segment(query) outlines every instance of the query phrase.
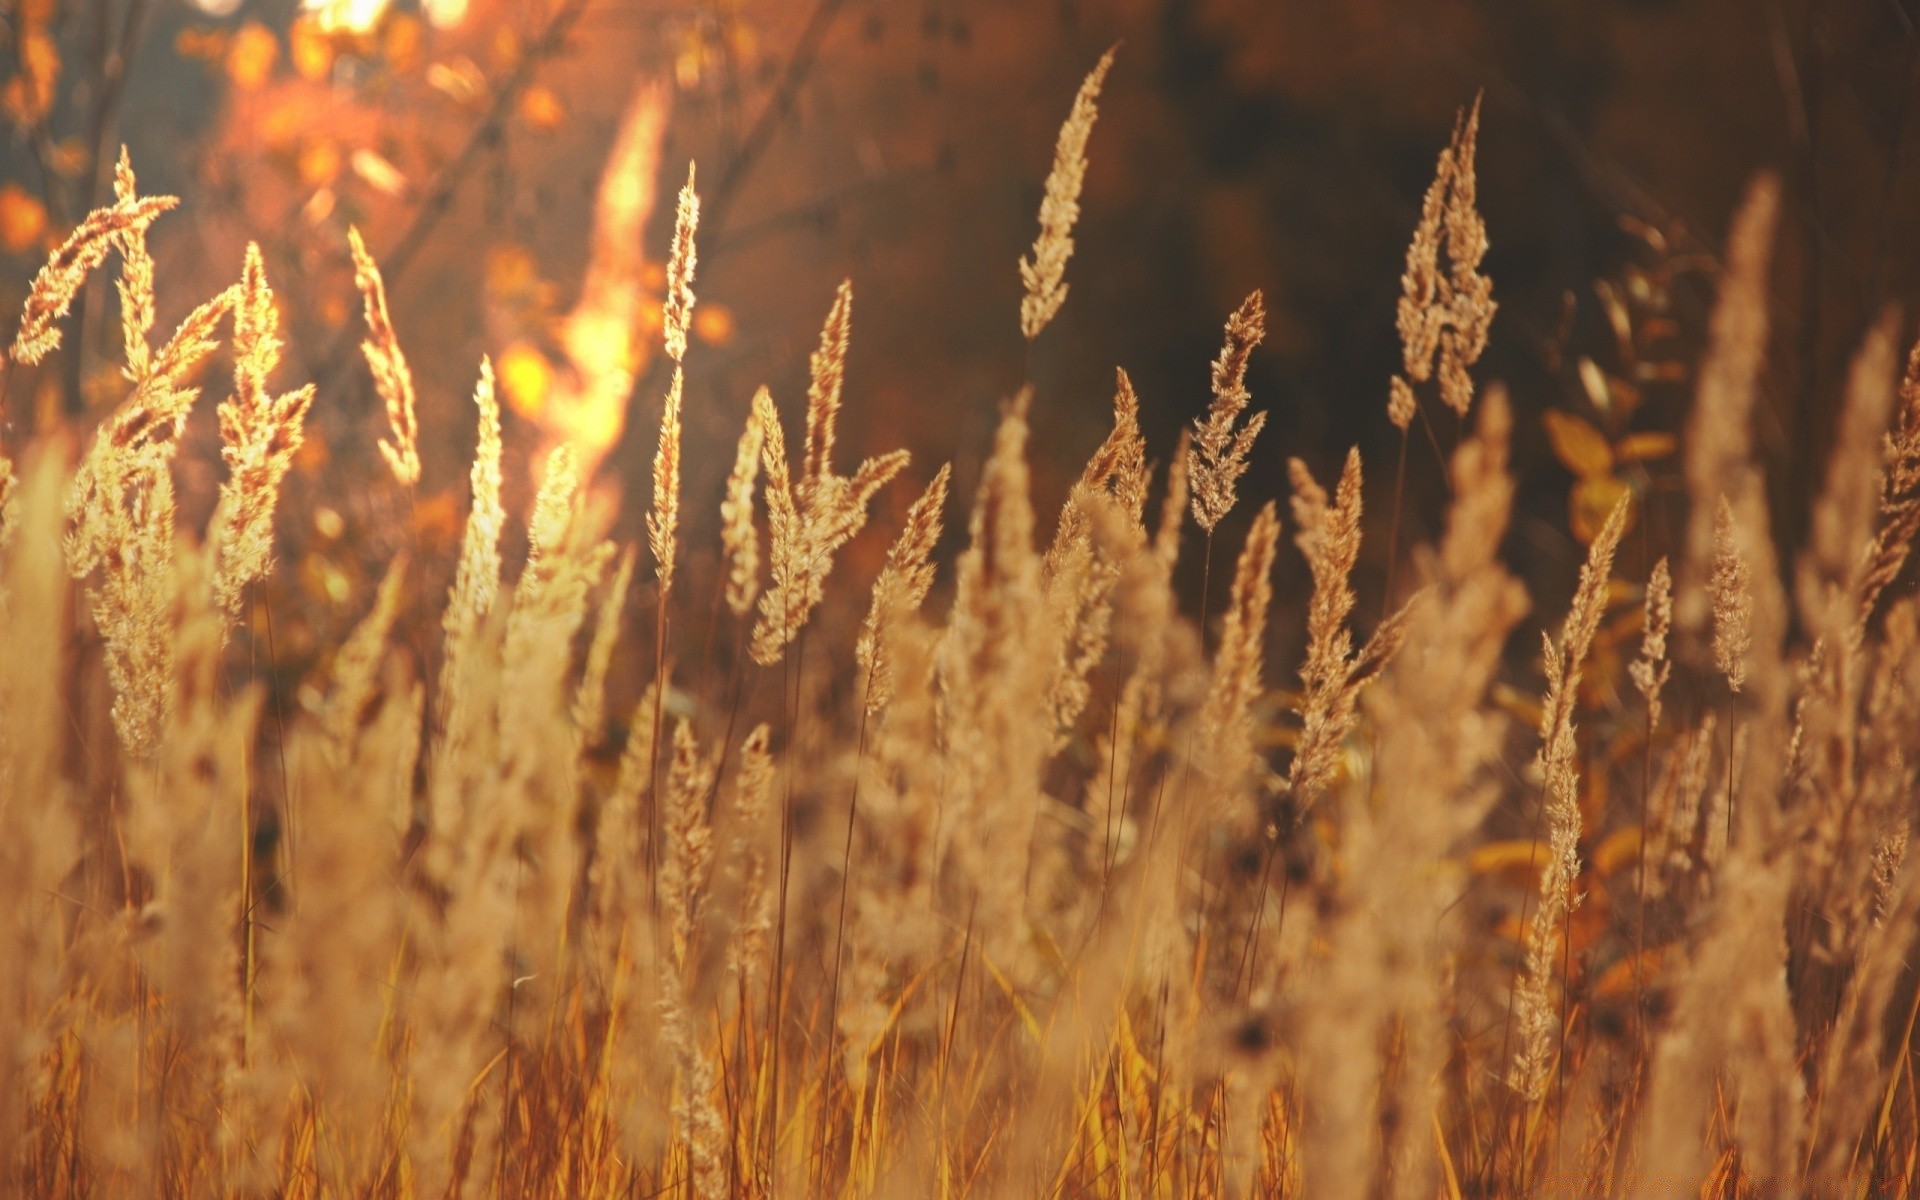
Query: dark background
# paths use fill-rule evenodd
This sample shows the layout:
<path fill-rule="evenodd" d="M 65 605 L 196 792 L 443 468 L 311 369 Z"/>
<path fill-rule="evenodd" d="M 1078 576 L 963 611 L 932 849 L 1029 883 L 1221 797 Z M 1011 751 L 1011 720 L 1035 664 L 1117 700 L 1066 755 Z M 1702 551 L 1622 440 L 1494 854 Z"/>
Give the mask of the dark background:
<path fill-rule="evenodd" d="M 700 540 L 754 387 L 768 382 L 795 426 L 809 350 L 838 279 L 855 280 L 855 324 L 843 456 L 909 445 L 917 463 L 880 508 L 896 517 L 943 458 L 966 496 L 1000 403 L 1031 374 L 1042 504 L 1056 500 L 1105 425 L 1117 365 L 1138 384 L 1156 458 L 1203 406 L 1223 318 L 1251 288 L 1266 292 L 1272 329 L 1250 372 L 1255 404 L 1271 414 L 1243 493 L 1252 501 L 1285 493 L 1284 457 L 1298 454 L 1329 482 L 1347 445 L 1368 460 L 1369 543 L 1362 611 L 1376 605 L 1399 440 L 1383 412 L 1398 353 L 1392 321 L 1406 242 L 1456 110 L 1484 92 L 1479 182 L 1499 314 L 1478 378 L 1508 381 L 1519 413 L 1523 505 L 1510 550 L 1544 610 L 1568 593 L 1581 549 L 1566 527 L 1568 476 L 1548 453 L 1538 417 L 1556 407 L 1618 432 L 1681 427 L 1727 220 L 1755 172 L 1779 172 L 1789 197 L 1774 277 L 1775 336 L 1760 429 L 1782 535 L 1797 542 L 1824 455 L 1847 357 L 1883 305 L 1913 306 L 1920 262 L 1913 121 L 1918 6 L 1907 0 L 1198 0 L 668 3 L 596 0 L 530 77 L 560 102 L 560 120 L 509 119 L 497 127 L 392 289 L 396 321 L 421 379 L 428 462 L 421 495 L 459 497 L 472 436 L 467 391 L 480 353 L 497 353 L 504 323 L 485 266 L 502 245 L 526 251 L 562 311 L 579 277 L 596 178 L 617 118 L 639 80 L 675 81 L 661 195 L 693 157 L 706 183 L 734 176 L 702 231 L 699 297 L 732 313 L 738 330 L 689 356 L 686 505 Z M 364 39 L 340 41 L 322 78 L 302 78 L 290 49 L 294 3 L 255 0 L 218 19 L 181 0 L 14 1 L 0 28 L 43 19 L 65 58 L 57 105 L 36 130 L 14 123 L 0 163 L 6 181 L 47 204 L 51 239 L 80 207 L 91 171 L 49 172 L 47 146 L 130 143 L 147 189 L 177 191 L 187 203 L 156 229 L 163 323 L 236 276 L 244 240 L 261 240 L 290 325 L 285 382 L 324 380 L 315 420 L 331 457 L 310 486 L 348 511 L 376 474 L 369 444 L 380 429 L 364 370 L 349 369 L 357 304 L 344 268 L 344 223 L 359 221 L 378 255 L 420 219 L 420 202 L 482 118 L 424 83 L 434 65 L 466 60 L 491 87 L 506 79 L 561 5 L 477 0 L 461 24 L 436 31 L 402 1 Z M 1121 43 L 1094 135 L 1069 301 L 1028 359 L 1019 331 L 1017 257 L 1028 249 L 1055 133 L 1083 74 L 1112 43 Z M 1636 272 L 1663 303 L 1650 357 L 1666 365 L 1628 421 L 1593 409 L 1577 361 L 1624 371 L 1595 287 L 1631 293 Z M 654 371 L 636 392 L 626 441 L 603 470 L 624 491 L 629 531 L 645 495 L 662 378 Z M 1418 428 L 1409 450 L 1405 538 L 1431 532 L 1444 495 L 1435 464 L 1456 435 L 1449 413 L 1429 441 Z M 341 157 L 372 147 L 406 176 L 395 194 L 339 169 L 326 215 L 314 220 L 311 152 L 323 141 Z M 82 385 L 63 405 L 75 422 L 116 396 L 103 332 L 47 379 Z M 119 105 L 103 123 L 95 77 L 133 15 L 140 23 Z M 271 33 L 280 52 L 264 76 L 240 80 L 225 56 L 248 25 Z M 36 243 L 4 258 L 0 298 L 15 303 L 46 247 Z M 55 406 L 22 384 L 6 400 L 14 439 Z M 671 209 L 660 203 L 648 250 L 663 256 Z M 1286 556 L 1280 594 L 1301 596 L 1302 565 Z M 1672 482 L 1670 462 L 1640 481 L 1658 498 Z M 1253 506 L 1244 502 L 1221 533 L 1234 546 Z M 1643 556 L 1672 520 L 1652 506 Z"/>

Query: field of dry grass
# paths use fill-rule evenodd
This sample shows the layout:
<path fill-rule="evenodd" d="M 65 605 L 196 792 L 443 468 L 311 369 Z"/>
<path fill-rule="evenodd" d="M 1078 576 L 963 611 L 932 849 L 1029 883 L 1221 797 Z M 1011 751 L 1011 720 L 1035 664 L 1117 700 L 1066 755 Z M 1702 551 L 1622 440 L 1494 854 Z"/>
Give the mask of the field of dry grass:
<path fill-rule="evenodd" d="M 1411 238 L 1381 420 L 1449 463 L 1442 496 L 1350 454 L 1336 482 L 1291 459 L 1245 384 L 1266 327 L 1258 292 L 1227 317 L 1208 409 L 1178 445 L 1148 446 L 1127 374 L 1117 374 L 1111 428 L 1055 515 L 1033 510 L 1028 419 L 1035 406 L 1086 402 L 1025 389 L 1006 400 L 974 495 L 901 452 L 849 463 L 835 429 L 861 419 L 852 285 L 834 295 L 803 404 L 756 395 L 723 496 L 681 494 L 682 367 L 697 299 L 699 175 L 680 191 L 661 322 L 668 372 L 644 545 L 618 546 L 591 447 L 554 446 L 529 511 L 507 512 L 492 366 L 476 363 L 477 451 L 457 563 L 394 561 L 358 623 L 289 696 L 266 681 L 278 502 L 317 391 L 281 380 L 279 316 L 260 256 L 161 340 L 146 235 L 173 202 L 143 195 L 123 156 L 112 203 L 80 224 L 40 274 L 11 346 L 8 381 L 53 350 L 88 275 L 117 267 L 126 397 L 83 443 L 47 435 L 0 461 L 0 1194 L 42 1197 L 610 1197 L 671 1196 L 1912 1197 L 1920 1163 L 1914 1064 L 1920 862 L 1908 857 L 1920 747 L 1920 604 L 1907 558 L 1920 522 L 1920 358 L 1893 317 L 1869 329 L 1833 411 L 1837 446 L 1802 548 L 1777 547 L 1753 431 L 1779 186 L 1757 179 L 1732 225 L 1693 407 L 1680 438 L 1550 417 L 1588 558 L 1538 652 L 1511 637 L 1534 605 L 1501 552 L 1514 512 L 1514 405 L 1475 369 L 1497 317 L 1474 181 L 1479 106 L 1463 110 Z M 1028 255 L 1018 329 L 1033 344 L 1069 299 L 1073 230 L 1108 54 L 1071 104 Z M 369 368 L 385 407 L 384 486 L 405 505 L 421 473 L 413 382 L 373 253 L 354 238 Z M 175 513 L 181 429 L 203 391 L 215 392 L 223 483 L 204 529 Z M 1299 553 L 1312 573 L 1302 662 L 1267 661 L 1276 556 Z M 876 579 L 835 563 L 887 491 L 912 498 Z M 586 390 L 635 385 L 584 309 L 567 342 Z M 1687 497 L 1679 529 L 1653 530 L 1626 466 L 1669 463 Z M 1365 502 L 1392 514 L 1386 595 L 1355 595 Z M 1237 545 L 1214 536 L 1247 481 L 1285 465 L 1291 504 L 1261 507 Z M 718 506 L 720 571 L 689 572 L 681 506 Z M 1445 507 L 1437 544 L 1400 546 L 1400 513 L 1416 503 Z M 965 530 L 957 559 L 936 553 L 947 526 Z M 1174 586 L 1197 557 L 1199 595 Z M 1500 682 L 1521 661 L 1532 690 Z"/>

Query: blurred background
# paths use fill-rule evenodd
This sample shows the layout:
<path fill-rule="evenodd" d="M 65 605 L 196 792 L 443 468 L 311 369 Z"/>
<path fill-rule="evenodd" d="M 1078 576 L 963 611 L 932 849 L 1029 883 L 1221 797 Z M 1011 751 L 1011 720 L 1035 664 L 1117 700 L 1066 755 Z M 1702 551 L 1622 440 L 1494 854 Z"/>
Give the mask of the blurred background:
<path fill-rule="evenodd" d="M 1158 457 L 1205 404 L 1223 319 L 1251 289 L 1265 291 L 1271 330 L 1250 371 L 1254 403 L 1271 414 L 1242 495 L 1283 495 L 1288 454 L 1330 479 L 1349 444 L 1367 456 L 1370 512 L 1362 611 L 1378 598 L 1400 438 L 1384 417 L 1404 248 L 1457 110 L 1485 93 L 1478 169 L 1499 315 L 1478 375 L 1513 387 L 1524 500 L 1511 555 L 1538 597 L 1565 597 L 1581 555 L 1582 514 L 1623 486 L 1647 494 L 1640 553 L 1657 546 L 1675 470 L 1657 435 L 1599 463 L 1583 447 L 1681 427 L 1727 219 L 1756 171 L 1779 172 L 1791 197 L 1775 274 L 1775 337 L 1761 432 L 1777 500 L 1815 488 L 1847 359 L 1877 312 L 1920 290 L 1920 164 L 1913 162 L 1917 0 L 333 0 L 7 0 L 0 4 L 0 307 L 15 312 L 34 270 L 81 214 L 110 196 L 113 155 L 126 143 L 143 189 L 184 199 L 153 231 L 163 326 L 237 277 L 247 241 L 263 246 L 289 343 L 278 384 L 321 381 L 311 440 L 282 520 L 308 586 L 347 609 L 392 543 L 450 538 L 464 507 L 477 363 L 492 355 L 510 400 L 509 447 L 523 457 L 586 422 L 627 537 L 638 531 L 661 402 L 657 304 L 676 190 L 695 161 L 702 198 L 696 336 L 688 360 L 685 501 L 694 545 L 709 546 L 720 486 L 754 389 L 765 382 L 797 429 L 808 355 L 839 279 L 856 289 L 843 462 L 905 444 L 917 460 L 855 552 L 870 563 L 935 465 L 952 459 L 960 496 L 971 487 L 1000 402 L 1032 379 L 1041 504 L 1054 504 L 1107 425 L 1116 365 L 1133 375 Z M 1018 329 L 1019 278 L 1059 125 L 1086 70 L 1120 44 L 1100 105 L 1066 307 L 1029 353 Z M 356 225 L 386 270 L 395 322 L 420 384 L 425 476 L 413 497 L 391 496 L 372 448 L 383 421 L 357 347 L 362 328 L 345 243 Z M 111 287 L 100 280 L 59 357 L 6 388 L 8 444 L 62 423 L 84 428 L 123 397 Z M 594 261 L 626 261 L 635 384 L 625 411 L 566 412 L 575 364 L 561 335 Z M 1450 416 L 1410 440 L 1404 545 L 1432 530 Z M 210 418 L 180 463 L 188 509 L 216 482 Z M 623 118 L 645 108 L 659 142 L 608 166 Z M 619 174 L 632 228 L 594 218 Z M 1287 555 L 1280 595 L 1303 598 L 1304 566 Z M 1809 505 L 1775 503 L 1790 544 Z M 1244 502 L 1221 533 L 1234 546 L 1254 506 Z"/>

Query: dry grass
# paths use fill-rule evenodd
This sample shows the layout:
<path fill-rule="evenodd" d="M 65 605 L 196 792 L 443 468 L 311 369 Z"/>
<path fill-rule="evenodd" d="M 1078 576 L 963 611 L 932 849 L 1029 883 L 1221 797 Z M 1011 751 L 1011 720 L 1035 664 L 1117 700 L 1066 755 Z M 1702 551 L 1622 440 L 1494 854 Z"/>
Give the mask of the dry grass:
<path fill-rule="evenodd" d="M 1777 188 L 1757 184 L 1737 225 L 1684 457 L 1691 521 L 1677 546 L 1627 536 L 1639 505 L 1613 506 L 1538 675 L 1498 684 L 1530 601 L 1498 553 L 1514 506 L 1512 404 L 1470 380 L 1494 313 L 1472 177 L 1478 106 L 1460 117 L 1410 249 L 1389 422 L 1407 431 L 1429 380 L 1458 414 L 1443 536 L 1407 558 L 1420 590 L 1371 630 L 1356 627 L 1365 481 L 1356 451 L 1331 494 L 1292 461 L 1291 534 L 1313 578 L 1297 692 L 1268 661 L 1282 510 L 1255 509 L 1214 637 L 1182 613 L 1174 568 L 1235 506 L 1262 422 L 1245 381 L 1265 320 L 1257 292 L 1229 320 L 1209 412 L 1177 447 L 1149 448 L 1123 372 L 1112 422 L 1048 533 L 1029 482 L 1031 389 L 1005 405 L 952 566 L 939 560 L 951 473 L 930 469 L 875 582 L 830 573 L 906 455 L 834 468 L 853 321 L 851 285 L 840 286 L 813 357 L 802 456 L 792 465 L 772 396 L 757 394 L 725 491 L 716 568 L 681 543 L 679 414 L 698 207 L 691 172 L 679 202 L 665 331 L 672 372 L 649 519 L 654 637 L 621 638 L 639 550 L 611 545 L 589 473 L 600 444 L 553 449 L 522 533 L 509 533 L 492 367 L 481 363 L 469 515 L 444 600 L 408 586 L 423 564 L 396 561 L 290 713 L 257 665 L 249 587 L 271 576 L 275 504 L 313 392 L 272 393 L 278 322 L 259 257 L 156 350 L 145 229 L 171 202 L 136 196 L 131 168 L 40 277 L 14 346 L 20 363 L 46 352 L 83 278 L 118 251 L 129 393 L 84 451 L 49 436 L 0 467 L 0 1193 L 50 1197 L 1214 1196 L 1407 1197 L 1914 1195 L 1920 1138 L 1914 1067 L 1920 865 L 1909 859 L 1920 739 L 1920 608 L 1906 566 L 1920 511 L 1920 347 L 1896 387 L 1895 328 L 1883 322 L 1857 361 L 1813 545 L 1796 557 L 1772 542 L 1752 436 Z M 1061 139 L 1019 325 L 1030 342 L 1060 309 L 1087 136 L 1110 53 L 1089 77 Z M 235 377 L 218 422 L 228 479 L 204 534 L 177 525 L 171 476 L 182 426 L 229 315 Z M 354 240 L 394 490 L 417 479 L 412 387 L 371 256 Z M 423 651 L 399 631 L 437 622 L 443 637 Z"/>

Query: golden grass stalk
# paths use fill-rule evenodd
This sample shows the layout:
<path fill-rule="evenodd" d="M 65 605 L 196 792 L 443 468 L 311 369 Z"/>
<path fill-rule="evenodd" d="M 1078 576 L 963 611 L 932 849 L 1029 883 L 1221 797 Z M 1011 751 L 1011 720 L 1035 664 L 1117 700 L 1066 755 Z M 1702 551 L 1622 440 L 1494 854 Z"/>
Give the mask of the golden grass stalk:
<path fill-rule="evenodd" d="M 776 663 L 823 598 L 834 554 L 865 525 L 870 498 L 908 464 L 908 452 L 898 451 L 865 460 L 850 478 L 835 475 L 831 463 L 850 327 L 851 286 L 841 284 L 812 361 L 803 473 L 796 483 L 789 470 L 783 433 L 771 396 L 764 388 L 754 398 L 754 409 L 764 437 L 762 461 L 767 474 L 766 492 L 770 528 L 772 587 L 760 597 L 760 617 L 752 633 L 751 655 L 761 666 Z"/>
<path fill-rule="evenodd" d="M 872 591 L 872 598 L 856 644 L 856 660 L 867 673 L 864 702 L 868 713 L 884 711 L 894 692 L 893 663 L 888 641 L 893 624 L 916 614 L 932 586 L 935 571 L 930 556 L 940 536 L 951 471 L 950 465 L 943 464 L 921 496 L 909 507 L 900 534 L 891 547 Z"/>
<path fill-rule="evenodd" d="M 1301 670 L 1303 693 L 1299 707 L 1303 725 L 1289 770 L 1288 785 L 1298 814 L 1307 811 L 1337 776 L 1342 745 L 1353 724 L 1359 689 L 1350 686 L 1352 637 L 1347 625 L 1355 600 L 1349 580 L 1360 549 L 1362 468 L 1358 449 L 1349 451 L 1332 505 L 1301 459 L 1289 459 L 1296 543 L 1308 563 L 1314 584 L 1308 612 L 1307 651 Z"/>
<path fill-rule="evenodd" d="M 1647 705 L 1647 723 L 1650 731 L 1659 725 L 1662 709 L 1661 694 L 1670 677 L 1671 669 L 1667 646 L 1672 614 L 1672 582 L 1667 558 L 1663 556 L 1654 564 L 1645 591 L 1642 646 L 1639 657 L 1629 666 L 1630 678 Z"/>
<path fill-rule="evenodd" d="M 174 497 L 170 466 L 185 418 L 199 390 L 186 384 L 193 371 L 217 344 L 213 333 L 237 300 L 231 288 L 193 311 L 158 354 L 131 397 L 103 424 L 75 474 L 67 503 L 73 527 L 67 542 L 68 566 L 75 579 L 100 576 L 89 592 L 90 604 L 107 649 L 107 667 L 115 694 L 114 719 L 123 744 L 136 757 L 152 751 L 165 720 L 173 668 L 174 640 L 170 624 L 174 600 Z"/>
<path fill-rule="evenodd" d="M 420 469 L 414 380 L 390 318 L 384 282 L 379 269 L 356 228 L 349 227 L 348 235 L 356 286 L 362 294 L 368 335 L 361 345 L 378 393 L 384 402 L 392 439 L 380 438 L 378 448 L 397 482 L 409 488 L 418 483 Z"/>
<path fill-rule="evenodd" d="M 58 321 L 66 315 L 90 273 L 102 264 L 110 250 L 137 232 L 142 234 L 160 215 L 178 206 L 177 197 L 154 196 L 142 198 L 119 198 L 113 205 L 92 211 L 54 251 L 34 279 L 11 350 L 12 359 L 24 364 L 36 364 L 60 345 L 61 337 Z"/>
<path fill-rule="evenodd" d="M 208 547 L 216 563 L 213 580 L 215 602 L 231 622 L 239 619 L 247 587 L 267 575 L 272 558 L 273 520 L 281 484 L 303 440 L 302 425 L 316 394 L 312 384 L 277 397 L 269 392 L 267 380 L 279 361 L 278 315 L 258 247 L 250 243 L 234 308 L 234 392 L 218 409 L 223 456 L 229 468 L 208 535 Z"/>
<path fill-rule="evenodd" d="M 1717 504 L 1723 496 L 1743 520 L 1748 488 L 1757 488 L 1752 463 L 1752 419 L 1768 336 L 1767 288 L 1780 202 L 1779 184 L 1765 175 L 1751 184 L 1730 233 L 1719 297 L 1711 320 L 1709 349 L 1698 379 L 1696 400 L 1685 432 L 1682 462 L 1691 502 L 1684 554 L 1677 577 L 1675 625 L 1688 636 L 1698 636 L 1707 626 L 1710 610 L 1706 586 L 1711 573 L 1719 519 Z"/>
<path fill-rule="evenodd" d="M 1482 354 L 1497 305 L 1492 300 L 1492 281 L 1478 271 L 1487 248 L 1486 228 L 1477 208 L 1477 189 L 1474 162 L 1481 104 L 1477 97 L 1472 107 L 1458 115 L 1451 142 L 1440 154 L 1434 178 L 1423 200 L 1420 219 L 1408 249 L 1397 316 L 1405 374 L 1419 384 L 1434 377 L 1437 357 L 1441 400 L 1463 418 L 1472 401 L 1473 387 L 1468 370 Z M 1401 382 L 1395 389 L 1389 411 L 1395 425 L 1404 431 L 1413 416 L 1412 389 Z M 1443 250 L 1448 263 L 1444 272 L 1439 264 Z"/>
<path fill-rule="evenodd" d="M 1909 556 L 1916 534 L 1920 532 L 1920 340 L 1911 349 L 1897 392 L 1898 407 L 1892 430 L 1882 442 L 1877 527 L 1858 569 L 1856 588 L 1859 625 L 1864 626 L 1870 621 L 1884 591 L 1898 577 Z"/>
<path fill-rule="evenodd" d="M 1031 344 L 1064 304 L 1068 289 L 1063 276 L 1074 247 L 1072 232 L 1080 212 L 1079 201 L 1087 163 L 1086 147 L 1098 114 L 1098 97 L 1118 46 L 1109 49 L 1083 81 L 1059 135 L 1039 214 L 1039 231 L 1030 259 L 1023 255 L 1018 266 L 1025 290 L 1021 307 L 1021 333 Z"/>
<path fill-rule="evenodd" d="M 122 273 L 117 285 L 120 302 L 127 378 L 137 383 L 146 373 L 151 361 L 150 332 L 155 320 L 154 263 L 146 244 L 146 224 L 133 223 L 120 230 L 115 239 L 122 261 Z M 137 183 L 127 149 L 123 144 L 115 171 L 115 200 L 117 205 L 126 206 L 137 202 Z"/>
<path fill-rule="evenodd" d="M 682 369 L 676 364 L 664 405 L 658 443 L 653 465 L 653 494 L 652 509 L 647 518 L 648 540 L 655 562 L 662 611 L 672 585 L 675 565 L 680 483 L 681 410 L 684 378 Z"/>
<path fill-rule="evenodd" d="M 1252 780 L 1264 761 L 1255 753 L 1252 706 L 1262 691 L 1267 616 L 1272 597 L 1271 575 L 1281 528 L 1276 506 L 1270 501 L 1256 514 L 1238 561 L 1213 667 L 1211 685 L 1198 719 L 1203 745 L 1200 758 L 1223 787 L 1214 802 L 1231 803 Z M 1252 815 L 1215 812 L 1215 818 Z"/>
<path fill-rule="evenodd" d="M 1713 628 L 1713 652 L 1716 668 L 1725 678 L 1731 692 L 1738 694 L 1746 683 L 1748 658 L 1752 645 L 1753 598 L 1751 569 L 1741 554 L 1735 531 L 1731 506 L 1723 494 L 1716 505 L 1712 574 L 1708 584 Z"/>
<path fill-rule="evenodd" d="M 760 418 L 759 404 L 750 405 L 745 427 L 737 444 L 735 461 L 728 477 L 720 511 L 722 550 L 727 569 L 725 599 L 730 611 L 743 618 L 750 610 L 759 590 L 760 551 L 753 499 L 764 439 Z"/>
<path fill-rule="evenodd" d="M 732 852 L 740 878 L 738 921 L 728 947 L 728 966 L 749 988 L 765 967 L 773 914 L 770 862 L 765 836 L 773 806 L 777 769 L 770 748 L 770 728 L 764 723 L 755 727 L 742 744 L 734 786 L 733 821 L 737 833 Z"/>
<path fill-rule="evenodd" d="M 1507 469 L 1512 420 L 1503 390 L 1486 395 L 1475 431 L 1452 456 L 1453 497 L 1440 547 L 1423 559 L 1427 598 L 1408 614 L 1404 648 L 1366 696 L 1366 712 L 1378 732 L 1372 802 L 1344 806 L 1341 859 L 1355 865 L 1320 904 L 1324 918 L 1315 933 L 1329 944 L 1323 966 L 1299 994 L 1304 1187 L 1315 1198 L 1358 1200 L 1390 1177 L 1394 1196 L 1426 1197 L 1436 1176 L 1432 1131 L 1401 1122 L 1381 1126 L 1385 1113 L 1434 1113 L 1447 1051 L 1448 988 L 1462 882 L 1450 854 L 1482 823 L 1497 797 L 1485 770 L 1499 758 L 1506 718 L 1484 703 L 1510 632 L 1527 608 L 1525 591 L 1500 563 L 1499 549 L 1512 509 L 1514 485 Z M 1383 1045 L 1391 1029 L 1400 1055 L 1390 1076 L 1384 1070 Z"/>
<path fill-rule="evenodd" d="M 580 682 L 575 693 L 573 720 L 579 742 L 583 749 L 597 744 L 602 738 L 605 719 L 607 682 L 620 634 L 625 604 L 637 560 L 637 548 L 629 547 L 620 557 L 612 579 L 602 596 Z"/>
<path fill-rule="evenodd" d="M 1121 575 L 1121 564 L 1102 552 L 1091 534 L 1095 510 L 1102 505 L 1114 506 L 1136 525 L 1142 517 L 1146 496 L 1146 448 L 1139 427 L 1139 402 L 1124 371 L 1118 371 L 1113 427 L 1071 488 L 1044 563 L 1046 606 L 1059 631 L 1059 654 L 1049 691 L 1054 736 L 1052 750 L 1056 754 L 1065 747 L 1091 699 L 1090 674 L 1106 655 L 1111 632 L 1113 593 Z"/>
<path fill-rule="evenodd" d="M 1542 812 L 1547 829 L 1548 857 L 1542 873 L 1540 902 L 1527 932 L 1524 974 L 1516 989 L 1515 1018 L 1519 1040 L 1510 1076 L 1511 1083 L 1529 1102 L 1537 1102 L 1544 1094 L 1556 1051 L 1555 1035 L 1559 1021 L 1552 995 L 1564 923 L 1577 900 L 1572 889 L 1580 874 L 1579 851 L 1582 830 L 1579 797 L 1579 767 L 1574 718 L 1584 665 L 1604 611 L 1614 555 L 1626 524 L 1628 498 L 1622 496 L 1593 541 L 1557 647 L 1544 634 L 1547 691 L 1542 703 L 1541 744 L 1538 761 L 1544 782 Z"/>
<path fill-rule="evenodd" d="M 1195 520 L 1208 535 L 1235 503 L 1237 482 L 1246 469 L 1252 443 L 1265 423 L 1265 413 L 1257 413 L 1236 431 L 1234 425 L 1251 400 L 1244 382 L 1250 354 L 1265 336 L 1265 312 L 1261 293 L 1256 289 L 1228 319 L 1223 348 L 1212 369 L 1213 400 L 1205 420 L 1196 419 L 1189 466 L 1191 499 Z"/>
<path fill-rule="evenodd" d="M 674 236 L 666 271 L 666 285 L 662 311 L 664 346 L 670 358 L 677 364 L 684 359 L 695 299 L 692 287 L 696 266 L 695 235 L 698 223 L 699 201 L 695 188 L 695 166 L 690 162 L 686 183 L 680 191 L 677 204 Z"/>

